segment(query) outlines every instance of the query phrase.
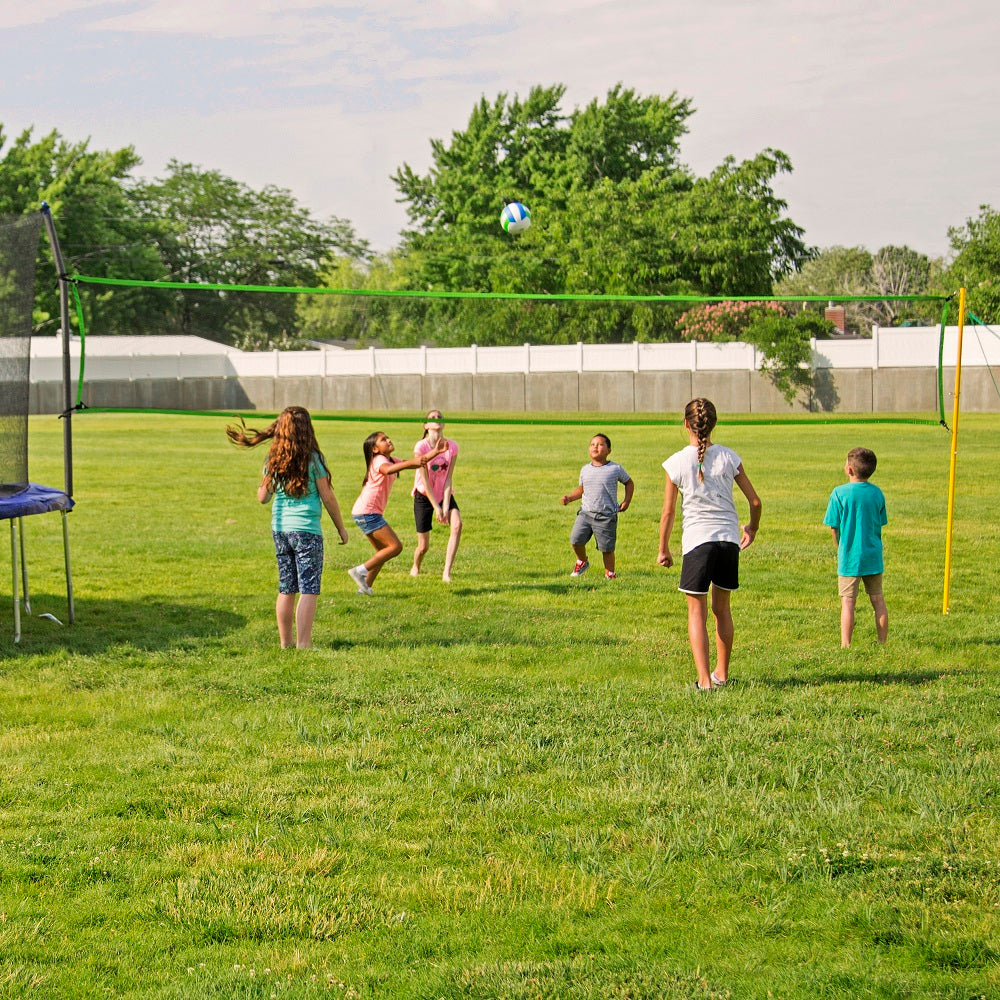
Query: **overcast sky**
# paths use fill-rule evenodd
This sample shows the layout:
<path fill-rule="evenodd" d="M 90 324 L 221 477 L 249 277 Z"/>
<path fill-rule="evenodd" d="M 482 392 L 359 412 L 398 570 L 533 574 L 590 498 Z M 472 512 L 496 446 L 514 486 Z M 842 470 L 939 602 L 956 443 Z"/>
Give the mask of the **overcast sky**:
<path fill-rule="evenodd" d="M 604 96 L 618 81 L 644 95 L 678 93 L 695 103 L 681 159 L 701 175 L 731 154 L 742 160 L 769 146 L 789 154 L 795 171 L 776 186 L 809 243 L 820 246 L 905 244 L 934 256 L 948 252 L 947 227 L 961 224 L 985 202 L 1000 210 L 1000 20 L 995 2 L 985 0 L 835 0 L 616 0 L 90 0 L 0 0 L 0 119 L 9 140 L 30 125 L 38 138 L 54 128 L 71 140 L 90 138 L 93 149 L 136 147 L 143 177 L 161 176 L 169 158 L 216 169 L 257 189 L 271 183 L 289 189 L 315 216 L 345 218 L 380 251 L 392 246 L 406 218 L 389 175 L 404 162 L 424 173 L 430 164 L 430 140 L 463 129 L 478 98 L 527 93 L 532 85 L 566 84 L 565 112 Z"/>

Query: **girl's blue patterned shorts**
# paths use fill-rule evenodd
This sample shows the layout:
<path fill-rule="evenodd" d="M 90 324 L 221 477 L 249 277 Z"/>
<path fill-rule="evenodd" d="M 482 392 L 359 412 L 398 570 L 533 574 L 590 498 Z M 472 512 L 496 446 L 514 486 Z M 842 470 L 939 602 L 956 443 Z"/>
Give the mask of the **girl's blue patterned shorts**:
<path fill-rule="evenodd" d="M 281 532 L 273 531 L 273 535 L 278 566 L 279 584 L 279 594 L 298 594 L 319 595 L 324 557 L 323 535 L 303 532 Z"/>

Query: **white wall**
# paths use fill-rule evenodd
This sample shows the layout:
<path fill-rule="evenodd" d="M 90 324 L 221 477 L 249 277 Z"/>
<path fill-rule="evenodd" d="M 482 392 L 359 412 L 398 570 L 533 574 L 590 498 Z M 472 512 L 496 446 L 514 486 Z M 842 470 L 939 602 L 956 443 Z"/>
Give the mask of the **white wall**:
<path fill-rule="evenodd" d="M 414 375 L 573 372 L 672 372 L 753 371 L 760 366 L 754 347 L 741 343 L 519 345 L 500 347 L 429 348 L 244 352 L 197 337 L 121 337 L 93 336 L 86 339 L 85 373 L 87 381 L 120 380 L 337 375 Z M 823 340 L 814 343 L 814 367 L 830 369 L 934 368 L 938 365 L 939 327 L 876 329 L 868 340 Z M 977 367 L 1000 365 L 1000 337 L 985 328 L 965 327 L 962 366 Z M 37 384 L 62 380 L 61 342 L 58 337 L 32 338 L 31 381 Z M 943 360 L 946 367 L 954 367 L 957 357 L 957 327 L 946 329 Z M 76 338 L 72 350 L 72 373 L 75 380 L 79 365 L 80 344 Z"/>

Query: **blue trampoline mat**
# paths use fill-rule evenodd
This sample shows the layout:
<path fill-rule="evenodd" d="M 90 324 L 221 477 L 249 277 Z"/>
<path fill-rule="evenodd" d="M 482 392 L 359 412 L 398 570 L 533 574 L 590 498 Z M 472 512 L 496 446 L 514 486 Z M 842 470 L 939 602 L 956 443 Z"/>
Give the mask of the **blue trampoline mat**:
<path fill-rule="evenodd" d="M 74 505 L 74 500 L 61 490 L 29 482 L 26 489 L 12 496 L 0 497 L 0 519 L 8 519 L 56 511 L 69 511 Z"/>

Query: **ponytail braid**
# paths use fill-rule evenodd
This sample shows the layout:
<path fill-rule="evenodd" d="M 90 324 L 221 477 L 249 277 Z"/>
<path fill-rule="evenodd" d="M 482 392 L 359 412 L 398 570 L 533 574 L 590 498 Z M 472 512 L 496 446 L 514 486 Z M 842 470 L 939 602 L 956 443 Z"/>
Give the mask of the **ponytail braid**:
<path fill-rule="evenodd" d="M 698 482 L 704 482 L 703 463 L 711 432 L 717 424 L 717 412 L 713 403 L 708 399 L 700 397 L 689 402 L 685 408 L 684 417 L 690 429 L 695 435 L 697 440 L 698 464 Z"/>

